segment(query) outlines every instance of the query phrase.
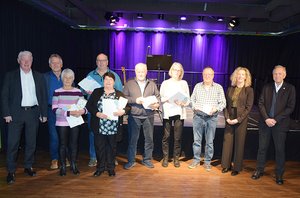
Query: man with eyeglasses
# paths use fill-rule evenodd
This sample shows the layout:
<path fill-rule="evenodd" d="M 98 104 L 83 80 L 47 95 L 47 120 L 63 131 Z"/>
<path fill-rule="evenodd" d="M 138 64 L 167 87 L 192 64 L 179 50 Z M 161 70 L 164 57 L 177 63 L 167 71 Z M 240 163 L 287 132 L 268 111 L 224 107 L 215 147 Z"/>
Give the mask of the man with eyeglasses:
<path fill-rule="evenodd" d="M 96 62 L 97 68 L 89 73 L 88 76 L 92 77 L 96 82 L 98 82 L 101 87 L 105 86 L 104 85 L 104 81 L 103 76 L 106 72 L 110 72 L 114 74 L 115 78 L 115 81 L 114 88 L 120 91 L 122 91 L 123 88 L 121 80 L 117 73 L 116 73 L 108 68 L 108 63 L 109 63 L 107 55 L 101 53 L 96 57 Z M 96 155 L 95 151 L 94 142 L 94 134 L 90 127 L 90 118 L 91 116 L 88 112 L 88 116 L 89 136 L 89 148 L 90 160 L 88 166 L 92 167 L 97 165 Z M 91 91 L 86 91 L 88 99 L 92 93 Z"/>
<path fill-rule="evenodd" d="M 194 141 L 193 146 L 194 158 L 192 163 L 187 167 L 192 169 L 197 167 L 200 163 L 200 158 L 202 142 L 202 138 L 205 134 L 205 140 L 206 144 L 205 146 L 204 167 L 207 171 L 211 171 L 211 160 L 213 156 L 214 152 L 214 147 L 213 142 L 215 135 L 216 128 L 218 119 L 218 113 L 222 111 L 226 106 L 226 101 L 224 92 L 223 88 L 220 84 L 213 82 L 214 76 L 214 70 L 210 67 L 206 67 L 203 71 L 203 82 L 198 83 L 194 88 L 191 98 L 192 108 L 194 112 L 193 123 L 193 127 Z"/>

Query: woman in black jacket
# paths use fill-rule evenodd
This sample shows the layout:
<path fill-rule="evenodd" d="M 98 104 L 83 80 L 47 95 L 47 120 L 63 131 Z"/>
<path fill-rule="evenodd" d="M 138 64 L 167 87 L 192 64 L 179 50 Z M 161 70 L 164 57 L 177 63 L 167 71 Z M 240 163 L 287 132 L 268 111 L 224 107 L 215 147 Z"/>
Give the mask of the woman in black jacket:
<path fill-rule="evenodd" d="M 103 105 L 108 101 L 117 101 L 121 96 L 124 97 L 123 93 L 115 89 L 114 90 L 115 77 L 113 73 L 108 72 L 103 75 L 104 81 L 104 87 L 100 88 L 94 90 L 89 99 L 86 106 L 87 110 L 91 113 L 91 127 L 94 133 L 95 137 L 94 141 L 96 153 L 97 161 L 97 169 L 93 176 L 99 176 L 103 173 L 105 169 L 108 171 L 109 176 L 115 176 L 115 167 L 116 145 L 116 139 L 118 130 L 118 126 L 122 123 L 122 116 L 130 110 L 130 108 L 128 105 L 123 109 L 119 109 L 115 112 L 113 112 L 113 116 L 118 116 L 117 120 L 113 119 L 108 115 L 103 113 L 104 108 Z"/>

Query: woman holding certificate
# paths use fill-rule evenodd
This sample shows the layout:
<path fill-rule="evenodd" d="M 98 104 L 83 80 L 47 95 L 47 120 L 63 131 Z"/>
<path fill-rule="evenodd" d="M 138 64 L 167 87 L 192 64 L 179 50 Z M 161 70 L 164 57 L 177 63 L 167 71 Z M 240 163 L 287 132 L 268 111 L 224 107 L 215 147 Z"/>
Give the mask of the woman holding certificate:
<path fill-rule="evenodd" d="M 183 120 L 186 119 L 186 106 L 188 106 L 190 101 L 189 87 L 186 81 L 182 80 L 184 73 L 182 65 L 178 62 L 174 62 L 171 67 L 169 71 L 169 75 L 171 78 L 167 80 L 163 81 L 160 89 L 161 101 L 163 104 L 163 117 L 164 133 L 162 141 L 163 158 L 162 163 L 162 167 L 167 167 L 169 158 L 169 142 L 170 134 L 172 123 L 174 123 L 174 150 L 173 148 L 174 166 L 179 168 L 180 166 L 179 158 L 181 150 L 181 140 L 183 124 Z"/>
<path fill-rule="evenodd" d="M 71 163 L 71 169 L 74 175 L 80 175 L 80 171 L 78 170 L 76 162 L 78 153 L 78 141 L 80 128 L 79 125 L 83 123 L 82 115 L 87 113 L 87 112 L 83 105 L 78 105 L 78 101 L 84 101 L 83 93 L 80 90 L 72 86 L 75 78 L 74 72 L 70 69 L 64 69 L 61 74 L 61 78 L 63 83 L 63 87 L 55 90 L 52 100 L 52 109 L 56 116 L 56 126 L 59 138 L 59 148 L 60 170 L 60 176 L 66 176 L 66 155 L 67 147 Z"/>
<path fill-rule="evenodd" d="M 94 141 L 96 153 L 97 161 L 97 169 L 93 176 L 100 176 L 107 169 L 109 176 L 115 176 L 115 167 L 116 145 L 117 130 L 119 125 L 122 121 L 122 117 L 125 113 L 129 111 L 130 107 L 126 105 L 126 100 L 122 92 L 114 89 L 115 78 L 114 73 L 108 72 L 103 75 L 104 83 L 104 87 L 95 89 L 91 95 L 87 103 L 86 107 L 91 115 L 91 127 L 94 134 Z"/>
<path fill-rule="evenodd" d="M 243 156 L 244 152 L 244 145 L 247 132 L 248 115 L 251 110 L 253 103 L 254 97 L 253 88 L 249 86 L 251 86 L 251 75 L 248 69 L 243 67 L 237 67 L 230 77 L 231 85 L 228 89 L 226 95 L 226 101 L 227 105 L 224 111 L 225 122 L 226 120 L 224 135 L 222 157 L 222 173 L 226 173 L 232 168 L 231 176 L 237 176 L 242 169 Z M 233 166 L 231 168 L 232 156 L 233 155 Z"/>

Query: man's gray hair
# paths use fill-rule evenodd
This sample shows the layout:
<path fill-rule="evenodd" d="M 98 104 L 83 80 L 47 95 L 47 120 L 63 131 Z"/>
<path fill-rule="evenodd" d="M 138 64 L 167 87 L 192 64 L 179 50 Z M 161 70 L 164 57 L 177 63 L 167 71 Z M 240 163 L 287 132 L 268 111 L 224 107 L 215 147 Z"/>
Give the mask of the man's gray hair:
<path fill-rule="evenodd" d="M 17 60 L 18 60 L 19 63 L 19 61 L 23 56 L 27 56 L 31 57 L 32 61 L 33 59 L 33 57 L 31 52 L 29 51 L 23 51 L 19 52 Z"/>

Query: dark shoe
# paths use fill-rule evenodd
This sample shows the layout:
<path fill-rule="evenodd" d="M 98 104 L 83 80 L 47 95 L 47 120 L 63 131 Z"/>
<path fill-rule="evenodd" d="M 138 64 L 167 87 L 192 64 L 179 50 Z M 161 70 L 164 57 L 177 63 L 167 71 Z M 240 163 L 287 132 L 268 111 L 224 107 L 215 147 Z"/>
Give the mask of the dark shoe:
<path fill-rule="evenodd" d="M 74 175 L 79 175 L 80 173 L 80 172 L 77 167 L 77 164 L 74 162 L 72 162 L 71 165 L 71 169 Z"/>
<path fill-rule="evenodd" d="M 62 176 L 66 176 L 66 166 L 61 166 L 60 169 L 59 175 Z"/>
<path fill-rule="evenodd" d="M 13 184 L 15 181 L 15 173 L 8 173 L 7 178 L 7 184 Z"/>
<path fill-rule="evenodd" d="M 263 177 L 263 172 L 256 170 L 251 177 L 252 179 L 256 180 L 259 179 L 262 175 Z"/>
<path fill-rule="evenodd" d="M 163 168 L 164 167 L 168 167 L 168 157 L 164 157 L 162 163 Z"/>
<path fill-rule="evenodd" d="M 25 174 L 29 176 L 33 176 L 31 177 L 36 176 L 36 172 L 32 170 L 34 169 L 30 168 L 25 168 L 24 171 Z"/>
<path fill-rule="evenodd" d="M 231 174 L 231 176 L 235 176 L 239 174 L 239 172 L 237 171 L 232 171 Z"/>
<path fill-rule="evenodd" d="M 93 175 L 95 177 L 96 177 L 100 176 L 103 172 L 103 171 L 96 170 Z"/>
<path fill-rule="evenodd" d="M 179 166 L 180 168 L 180 164 L 179 159 L 180 158 L 176 157 L 174 159 L 174 167 L 178 168 Z"/>
<path fill-rule="evenodd" d="M 114 170 L 108 170 L 109 177 L 110 176 L 115 176 L 116 174 Z"/>
<path fill-rule="evenodd" d="M 222 171 L 222 173 L 226 173 L 231 169 L 227 168 L 223 168 Z"/>
<path fill-rule="evenodd" d="M 276 183 L 279 185 L 283 185 L 284 182 L 282 176 L 276 176 Z"/>

